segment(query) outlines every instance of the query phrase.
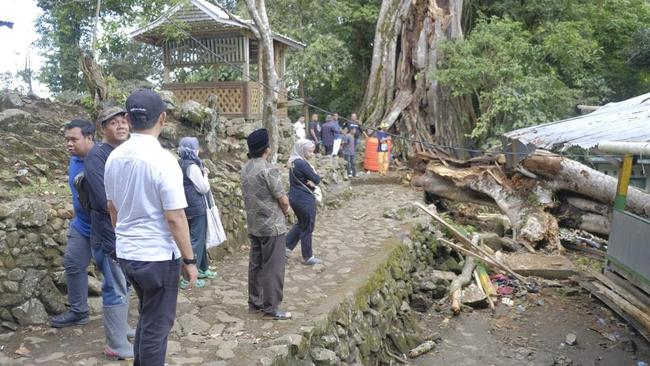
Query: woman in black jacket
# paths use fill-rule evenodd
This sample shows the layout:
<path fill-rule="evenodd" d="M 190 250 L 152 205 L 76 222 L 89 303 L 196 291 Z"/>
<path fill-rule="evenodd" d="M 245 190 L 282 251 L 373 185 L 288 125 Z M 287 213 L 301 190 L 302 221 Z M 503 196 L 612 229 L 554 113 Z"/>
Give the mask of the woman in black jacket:
<path fill-rule="evenodd" d="M 296 247 L 298 241 L 300 241 L 303 261 L 304 265 L 314 265 L 322 262 L 314 256 L 312 250 L 312 234 L 315 226 L 316 216 L 316 201 L 314 193 L 321 179 L 309 161 L 314 155 L 315 146 L 313 141 L 302 139 L 296 142 L 288 162 L 290 171 L 289 178 L 290 183 L 289 196 L 289 201 L 290 205 L 299 220 L 291 229 L 287 235 L 287 254 Z"/>

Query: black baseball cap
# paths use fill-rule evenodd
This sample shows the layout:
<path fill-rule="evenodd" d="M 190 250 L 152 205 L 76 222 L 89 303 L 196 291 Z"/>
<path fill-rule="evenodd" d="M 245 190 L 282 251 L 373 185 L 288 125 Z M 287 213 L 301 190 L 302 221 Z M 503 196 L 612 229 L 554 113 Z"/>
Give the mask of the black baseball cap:
<path fill-rule="evenodd" d="M 130 119 L 133 122 L 137 121 L 148 124 L 154 121 L 158 120 L 159 116 L 166 110 L 166 105 L 162 100 L 159 94 L 152 90 L 148 89 L 138 89 L 132 93 L 127 99 L 126 104 L 126 109 Z"/>

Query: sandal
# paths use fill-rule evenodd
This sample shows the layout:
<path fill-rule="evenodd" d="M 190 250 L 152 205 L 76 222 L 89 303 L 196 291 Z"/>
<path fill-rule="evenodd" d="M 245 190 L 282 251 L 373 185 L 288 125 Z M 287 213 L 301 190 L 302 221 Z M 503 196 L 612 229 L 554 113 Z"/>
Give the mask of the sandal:
<path fill-rule="evenodd" d="M 205 287 L 206 284 L 204 280 L 200 279 L 197 279 L 197 280 L 193 287 L 196 288 L 201 288 Z M 179 287 L 182 289 L 187 289 L 188 285 L 189 285 L 189 281 L 185 280 L 186 279 L 181 279 L 179 282 Z"/>
<path fill-rule="evenodd" d="M 208 279 L 212 279 L 216 277 L 217 277 L 218 273 L 216 271 L 212 271 L 208 269 L 208 270 L 203 271 L 201 270 L 198 271 L 198 278 L 201 279 L 207 278 Z"/>

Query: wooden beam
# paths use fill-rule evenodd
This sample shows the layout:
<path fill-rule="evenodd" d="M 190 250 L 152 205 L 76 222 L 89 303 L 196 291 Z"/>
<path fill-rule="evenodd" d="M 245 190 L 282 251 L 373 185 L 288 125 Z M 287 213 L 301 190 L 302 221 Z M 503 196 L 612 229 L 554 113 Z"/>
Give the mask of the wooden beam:
<path fill-rule="evenodd" d="M 286 108 L 291 107 L 300 106 L 304 105 L 304 100 L 302 99 L 295 99 L 294 100 L 284 101 L 282 102 L 278 102 L 278 108 Z"/>

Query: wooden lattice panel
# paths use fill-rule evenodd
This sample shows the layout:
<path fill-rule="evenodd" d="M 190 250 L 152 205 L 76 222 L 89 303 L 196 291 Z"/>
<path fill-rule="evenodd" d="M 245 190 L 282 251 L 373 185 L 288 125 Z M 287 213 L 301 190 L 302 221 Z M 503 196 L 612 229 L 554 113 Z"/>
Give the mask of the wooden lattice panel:
<path fill-rule="evenodd" d="M 249 95 L 250 115 L 254 116 L 258 115 L 261 116 L 262 114 L 263 92 L 262 87 L 256 84 L 250 83 L 249 86 Z"/>
<path fill-rule="evenodd" d="M 225 114 L 243 114 L 242 105 L 242 89 L 237 89 L 232 88 L 228 89 L 217 89 L 217 103 L 219 107 L 219 112 Z"/>
<path fill-rule="evenodd" d="M 182 103 L 189 100 L 193 100 L 207 106 L 208 104 L 208 99 L 210 95 L 216 95 L 217 99 L 218 113 L 226 115 L 243 116 L 244 112 L 242 105 L 242 101 L 243 97 L 242 93 L 243 89 L 241 85 L 237 85 L 225 87 L 221 86 L 201 86 L 189 85 L 185 86 L 176 84 L 174 87 L 167 86 L 166 88 L 172 91 L 177 99 Z"/>

